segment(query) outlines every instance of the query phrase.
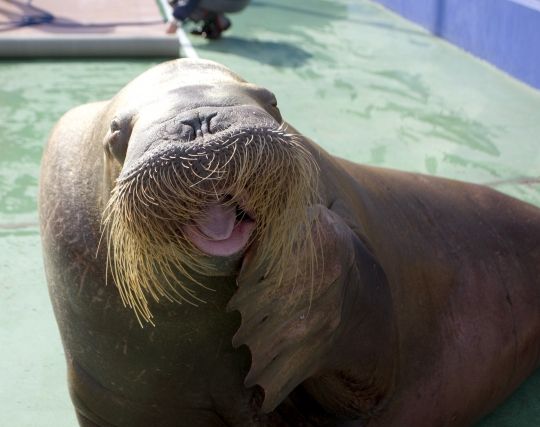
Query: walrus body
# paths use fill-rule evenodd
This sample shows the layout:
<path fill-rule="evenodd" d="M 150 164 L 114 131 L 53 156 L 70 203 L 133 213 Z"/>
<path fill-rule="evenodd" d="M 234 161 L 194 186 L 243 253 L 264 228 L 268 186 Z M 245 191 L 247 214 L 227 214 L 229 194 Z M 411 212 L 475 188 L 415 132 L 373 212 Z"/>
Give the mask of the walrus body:
<path fill-rule="evenodd" d="M 128 85 L 111 101 L 85 105 L 68 112 L 53 130 L 43 161 L 40 201 L 43 246 L 50 293 L 66 353 L 71 394 L 81 426 L 416 426 L 469 426 L 504 400 L 540 364 L 540 209 L 481 186 L 432 177 L 358 165 L 331 156 L 281 120 L 272 93 L 247 83 L 224 67 L 208 61 L 178 60 L 155 67 Z M 191 180 L 178 204 L 173 196 L 183 176 Z M 276 210 L 265 221 L 265 196 Z M 263 187 L 279 186 L 275 194 L 256 183 L 274 172 Z M 282 159 L 276 172 L 262 167 Z M 275 154 L 275 145 L 284 146 L 285 155 Z M 237 170 L 252 170 L 247 178 Z"/>

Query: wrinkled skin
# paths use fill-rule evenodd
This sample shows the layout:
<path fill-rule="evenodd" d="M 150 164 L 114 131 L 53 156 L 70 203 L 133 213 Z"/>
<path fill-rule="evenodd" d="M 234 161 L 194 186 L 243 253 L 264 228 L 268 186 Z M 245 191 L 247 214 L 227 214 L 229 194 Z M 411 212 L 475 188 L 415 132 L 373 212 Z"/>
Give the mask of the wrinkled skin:
<path fill-rule="evenodd" d="M 181 60 L 157 66 L 131 83 L 110 101 L 85 105 L 69 111 L 53 130 L 43 161 L 40 207 L 45 264 L 51 297 L 66 353 L 70 390 L 81 426 L 418 426 L 468 426 L 496 407 L 540 364 L 540 209 L 480 186 L 431 177 L 357 165 L 329 155 L 306 138 L 302 140 L 319 167 L 319 204 L 309 207 L 320 237 L 315 245 L 322 261 L 316 265 L 314 277 L 303 270 L 295 279 L 285 271 L 285 284 L 277 291 L 249 261 L 257 249 L 257 242 L 236 255 L 214 259 L 220 273 L 200 278 L 212 291 L 201 291 L 206 303 L 198 307 L 162 301 L 152 303 L 155 326 L 140 327 L 132 311 L 123 306 L 114 283 L 106 283 L 106 244 L 99 245 L 101 216 L 117 176 L 163 138 L 186 139 L 180 128 L 161 126 L 175 116 L 182 120 L 214 114 L 215 125 L 283 123 L 271 92 L 247 83 L 219 65 L 205 61 Z M 313 277 L 313 287 L 291 282 L 307 280 Z"/>

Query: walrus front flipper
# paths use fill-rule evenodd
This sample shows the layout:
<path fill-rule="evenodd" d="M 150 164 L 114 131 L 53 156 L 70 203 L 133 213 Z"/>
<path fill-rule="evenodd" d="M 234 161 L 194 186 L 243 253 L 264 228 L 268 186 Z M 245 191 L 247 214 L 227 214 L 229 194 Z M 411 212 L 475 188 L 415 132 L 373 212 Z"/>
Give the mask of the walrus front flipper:
<path fill-rule="evenodd" d="M 387 290 L 374 275 L 374 261 L 366 247 L 337 214 L 323 206 L 316 206 L 312 230 L 316 259 L 306 253 L 295 254 L 299 263 L 291 261 L 291 271 L 284 272 L 283 280 L 278 284 L 247 268 L 243 268 L 238 279 L 239 289 L 227 307 L 241 312 L 242 324 L 233 339 L 233 346 L 247 345 L 251 351 L 252 363 L 244 384 L 249 387 L 257 384 L 264 389 L 265 395 L 262 410 L 266 412 L 273 410 L 296 387 L 307 379 L 311 378 L 308 388 L 325 408 L 335 414 L 355 418 L 363 414 L 366 404 L 355 401 L 360 393 L 347 389 L 351 381 L 361 389 L 373 394 L 372 386 L 378 386 L 377 379 L 360 377 L 352 367 L 360 356 L 369 368 L 369 374 L 378 369 L 378 363 L 371 354 L 365 357 L 364 342 L 352 346 L 350 340 L 372 340 L 371 334 L 386 334 L 378 328 L 372 328 L 370 304 L 376 307 L 382 287 Z M 334 379 L 337 371 L 339 376 L 346 372 L 347 386 Z M 392 325 L 391 316 L 387 315 L 386 324 Z M 375 343 L 379 345 L 381 338 L 374 338 Z M 378 313 L 377 319 L 386 314 Z"/>

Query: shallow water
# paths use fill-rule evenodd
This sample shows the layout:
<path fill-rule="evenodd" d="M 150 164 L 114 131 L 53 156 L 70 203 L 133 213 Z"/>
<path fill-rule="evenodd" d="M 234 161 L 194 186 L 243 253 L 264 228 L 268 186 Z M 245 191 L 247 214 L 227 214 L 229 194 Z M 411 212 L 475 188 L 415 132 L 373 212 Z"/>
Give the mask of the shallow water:
<path fill-rule="evenodd" d="M 275 91 L 284 118 L 333 153 L 360 162 L 438 175 L 480 183 L 496 183 L 498 189 L 540 206 L 540 169 L 540 93 L 512 80 L 488 65 L 443 42 L 368 1 L 322 0 L 254 0 L 246 12 L 233 17 L 233 26 L 226 38 L 214 43 L 192 39 L 199 55 L 224 63 L 247 79 Z M 36 202 L 40 157 L 47 134 L 63 112 L 81 103 L 108 98 L 132 78 L 157 61 L 127 61 L 54 61 L 0 62 L 0 236 L 0 425 L 24 427 L 52 426 L 60 427 L 76 425 L 66 388 L 62 350 L 49 302 L 43 273 L 37 223 Z M 540 373 L 535 374 L 504 406 L 481 423 L 481 427 L 540 426 Z"/>

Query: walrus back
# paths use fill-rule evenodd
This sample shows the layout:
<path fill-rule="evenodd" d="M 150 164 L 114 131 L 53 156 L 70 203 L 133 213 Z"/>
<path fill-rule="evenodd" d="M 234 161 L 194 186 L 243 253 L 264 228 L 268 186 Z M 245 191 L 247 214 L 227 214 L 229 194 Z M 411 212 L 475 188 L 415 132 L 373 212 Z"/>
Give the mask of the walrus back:
<path fill-rule="evenodd" d="M 400 301 L 394 308 L 399 326 L 402 379 L 402 394 L 400 407 L 388 418 L 397 417 L 402 425 L 443 425 L 442 418 L 455 420 L 455 425 L 468 425 L 495 408 L 540 365 L 540 208 L 483 186 L 434 177 L 354 164 L 345 160 L 337 159 L 357 184 L 357 215 L 370 245 L 388 277 L 394 301 Z M 418 392 L 422 395 L 422 405 L 433 406 L 438 418 L 424 417 L 425 422 L 419 423 L 414 414 Z M 469 402 L 470 414 L 463 410 L 462 401 Z M 409 383 L 415 388 L 407 391 Z"/>

